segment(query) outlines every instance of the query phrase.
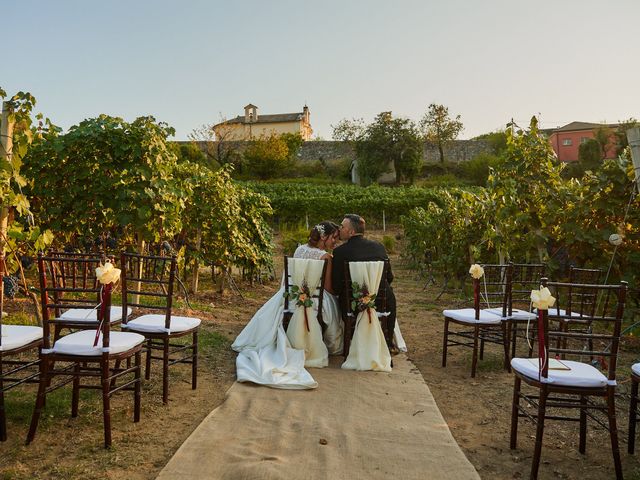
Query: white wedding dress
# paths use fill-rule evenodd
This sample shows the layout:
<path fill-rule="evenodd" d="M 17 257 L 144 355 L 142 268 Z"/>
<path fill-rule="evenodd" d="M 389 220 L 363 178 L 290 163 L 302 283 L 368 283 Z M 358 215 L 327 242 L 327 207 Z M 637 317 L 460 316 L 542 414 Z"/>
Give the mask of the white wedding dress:
<path fill-rule="evenodd" d="M 285 333 L 282 322 L 284 307 L 284 286 L 260 308 L 233 343 L 232 348 L 239 353 L 236 362 L 238 382 L 251 382 L 276 388 L 291 389 L 302 389 L 317 388 L 317 383 L 304 366 L 327 366 L 327 353 L 339 353 L 342 349 L 342 323 L 336 298 L 325 291 L 323 297 L 323 320 L 327 326 L 324 337 L 328 344 L 328 349 L 321 340 L 321 330 L 317 320 L 317 301 L 313 307 L 306 310 L 311 331 L 307 333 L 304 321 L 304 309 L 291 304 L 289 309 L 295 311 L 289 325 L 289 336 Z M 327 252 L 304 245 L 297 249 L 294 258 L 316 260 L 321 258 Z M 319 274 L 314 266 L 307 266 L 305 273 L 297 266 L 292 272 L 292 282 L 298 284 L 306 273 L 312 279 L 310 283 L 319 282 Z M 293 349 L 290 337 L 299 348 Z M 297 262 L 300 266 L 306 262 Z"/>

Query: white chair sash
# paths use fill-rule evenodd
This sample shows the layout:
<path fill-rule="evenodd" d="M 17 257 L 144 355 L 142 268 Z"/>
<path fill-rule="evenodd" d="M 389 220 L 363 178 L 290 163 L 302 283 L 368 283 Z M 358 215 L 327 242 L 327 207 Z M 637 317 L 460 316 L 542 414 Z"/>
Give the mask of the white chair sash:
<path fill-rule="evenodd" d="M 342 365 L 342 369 L 383 371 L 391 372 L 391 356 L 375 308 L 371 308 L 358 313 L 353 338 L 351 343 L 348 357 Z M 349 262 L 349 269 L 352 282 L 356 282 L 361 286 L 365 285 L 370 295 L 378 292 L 384 269 L 384 262 L 380 261 L 370 262 Z"/>
<path fill-rule="evenodd" d="M 322 330 L 317 319 L 317 310 L 312 307 L 296 306 L 295 300 L 289 299 L 289 310 L 293 310 L 293 314 L 287 329 L 287 336 L 293 348 L 305 351 L 305 367 L 326 367 L 328 363 L 328 350 L 322 339 Z M 321 284 L 324 261 L 311 259 L 288 258 L 288 269 L 291 276 L 291 285 L 295 285 L 301 288 L 305 283 L 309 290 L 310 295 L 314 294 Z"/>

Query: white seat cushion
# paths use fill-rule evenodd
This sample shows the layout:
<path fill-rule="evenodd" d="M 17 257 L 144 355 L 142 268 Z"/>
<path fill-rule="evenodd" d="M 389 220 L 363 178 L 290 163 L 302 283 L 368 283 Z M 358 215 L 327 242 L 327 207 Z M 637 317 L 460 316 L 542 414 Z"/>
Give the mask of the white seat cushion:
<path fill-rule="evenodd" d="M 95 335 L 95 330 L 82 330 L 65 336 L 56 341 L 52 349 L 54 353 L 85 356 L 97 356 L 102 354 L 102 335 L 101 333 L 96 347 L 93 346 Z M 135 333 L 125 332 L 110 332 L 109 338 L 110 342 L 109 349 L 110 354 L 118 354 L 129 350 L 144 342 L 145 338 L 141 335 Z"/>
<path fill-rule="evenodd" d="M 567 316 L 567 313 L 565 309 L 559 309 L 552 307 L 548 309 L 548 316 L 551 317 L 562 317 Z M 580 313 L 576 312 L 571 312 L 571 317 L 581 317 Z M 534 312 L 537 312 L 537 309 L 534 309 Z"/>
<path fill-rule="evenodd" d="M 32 342 L 43 338 L 43 328 L 35 326 L 11 325 L 1 325 L 1 340 L 0 351 L 4 352 L 22 347 Z"/>
<path fill-rule="evenodd" d="M 609 382 L 607 377 L 596 368 L 588 364 L 580 362 L 565 360 L 560 360 L 563 364 L 570 368 L 570 370 L 560 370 L 548 369 L 548 379 L 542 379 L 542 382 L 562 386 L 567 386 L 589 388 L 597 388 L 606 386 Z M 525 376 L 538 381 L 539 372 L 538 358 L 512 358 L 511 365 L 514 370 Z"/>
<path fill-rule="evenodd" d="M 165 316 L 158 314 L 148 314 L 129 321 L 126 325 L 122 327 L 134 331 L 153 333 L 165 333 Z M 169 333 L 183 332 L 198 327 L 202 321 L 198 318 L 177 316 L 172 316 L 170 326 Z"/>
<path fill-rule="evenodd" d="M 97 309 L 92 309 L 94 310 L 77 308 L 75 309 L 69 309 L 61 314 L 60 319 L 93 323 L 97 323 Z M 122 306 L 110 306 L 110 321 L 113 323 L 122 320 Z M 129 306 L 127 309 L 127 316 L 131 315 L 132 310 Z"/>
<path fill-rule="evenodd" d="M 533 320 L 537 318 L 536 314 L 534 313 L 519 309 L 512 309 L 512 313 L 511 316 L 508 316 L 504 319 L 510 319 L 518 321 L 522 321 Z M 499 316 L 502 318 L 502 312 L 503 312 L 502 308 L 491 308 L 487 309 L 483 310 Z"/>
<path fill-rule="evenodd" d="M 632 368 L 632 372 L 636 375 L 640 375 L 640 363 L 635 363 L 637 364 L 632 365 L 631 370 Z"/>
<path fill-rule="evenodd" d="M 479 315 L 479 320 L 475 320 L 475 310 L 472 308 L 463 308 L 465 309 L 444 310 L 443 313 L 444 316 L 455 320 L 461 322 L 472 324 L 501 324 L 501 317 L 497 315 L 484 310 L 480 310 Z"/>

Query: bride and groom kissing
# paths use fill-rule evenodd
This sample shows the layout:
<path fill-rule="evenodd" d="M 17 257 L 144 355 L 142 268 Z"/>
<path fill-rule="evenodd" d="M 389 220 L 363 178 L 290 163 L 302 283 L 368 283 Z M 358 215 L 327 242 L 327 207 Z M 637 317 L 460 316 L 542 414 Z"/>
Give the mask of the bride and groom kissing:
<path fill-rule="evenodd" d="M 278 292 L 259 309 L 233 343 L 232 348 L 239 353 L 236 361 L 238 382 L 246 381 L 277 388 L 299 389 L 315 388 L 317 384 L 305 367 L 323 367 L 328 365 L 328 354 L 342 354 L 344 327 L 343 318 L 352 299 L 347 296 L 344 267 L 346 262 L 359 262 L 350 264 L 351 279 L 362 284 L 379 285 L 381 281 L 385 289 L 387 319 L 390 331 L 395 332 L 395 339 L 399 349 L 404 350 L 405 346 L 396 323 L 396 304 L 391 284 L 393 277 L 390 267 L 386 271 L 386 279 L 381 279 L 384 263 L 388 258 L 384 246 L 378 242 L 365 238 L 365 220 L 359 215 L 349 214 L 344 216 L 341 226 L 329 221 L 321 222 L 310 230 L 308 243 L 298 246 L 292 259 L 327 260 L 321 318 L 325 326 L 323 334 L 316 321 L 310 333 L 292 321 L 285 333 L 282 321 L 284 310 L 284 283 Z M 341 367 L 346 369 L 391 371 L 390 351 L 377 318 L 372 324 L 370 315 L 368 321 L 358 321 L 347 359 Z M 344 242 L 336 247 L 338 240 Z"/>

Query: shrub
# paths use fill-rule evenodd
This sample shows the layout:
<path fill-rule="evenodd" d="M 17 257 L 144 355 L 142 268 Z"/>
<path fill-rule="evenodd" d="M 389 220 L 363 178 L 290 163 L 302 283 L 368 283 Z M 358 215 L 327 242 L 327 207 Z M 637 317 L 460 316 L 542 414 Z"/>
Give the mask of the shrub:
<path fill-rule="evenodd" d="M 299 245 L 308 242 L 309 232 L 303 225 L 299 225 L 293 229 L 281 230 L 281 243 L 283 247 L 283 254 L 286 255 L 292 256 Z"/>
<path fill-rule="evenodd" d="M 471 160 L 461 164 L 462 174 L 464 178 L 468 180 L 471 184 L 479 186 L 485 186 L 489 175 L 489 168 L 494 166 L 497 160 L 497 156 L 486 153 L 481 153 Z"/>
<path fill-rule="evenodd" d="M 393 236 L 385 235 L 383 238 L 382 242 L 384 246 L 388 253 L 392 253 L 395 251 L 396 241 L 394 237 Z"/>

